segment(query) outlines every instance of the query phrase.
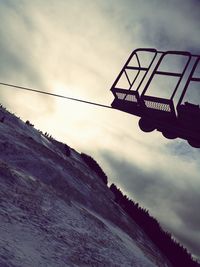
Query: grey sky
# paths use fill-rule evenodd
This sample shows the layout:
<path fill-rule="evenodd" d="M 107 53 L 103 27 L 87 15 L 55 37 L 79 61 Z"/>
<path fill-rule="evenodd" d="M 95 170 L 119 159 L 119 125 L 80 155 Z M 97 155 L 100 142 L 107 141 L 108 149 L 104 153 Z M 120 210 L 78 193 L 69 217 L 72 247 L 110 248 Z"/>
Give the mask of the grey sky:
<path fill-rule="evenodd" d="M 199 21 L 200 1 L 172 0 L 75 0 L 65 0 L 5 1 L 1 0 L 0 47 L 1 58 L 0 65 L 0 81 L 51 91 L 55 93 L 108 104 L 112 103 L 113 97 L 109 90 L 113 82 L 132 50 L 141 47 L 153 47 L 159 50 L 187 50 L 194 53 L 200 53 Z M 29 119 L 38 128 L 49 133 L 80 151 L 84 151 L 95 157 L 109 175 L 110 181 L 114 182 L 119 186 L 131 197 L 149 209 L 154 216 L 182 242 L 200 257 L 200 219 L 198 213 L 198 205 L 200 201 L 200 195 L 198 191 L 200 185 L 199 170 L 199 152 L 180 140 L 169 141 L 163 138 L 160 133 L 143 134 L 138 128 L 138 118 L 118 111 L 95 108 L 78 103 L 74 103 L 50 97 L 45 97 L 0 86 L 1 103 L 25 120 Z"/>

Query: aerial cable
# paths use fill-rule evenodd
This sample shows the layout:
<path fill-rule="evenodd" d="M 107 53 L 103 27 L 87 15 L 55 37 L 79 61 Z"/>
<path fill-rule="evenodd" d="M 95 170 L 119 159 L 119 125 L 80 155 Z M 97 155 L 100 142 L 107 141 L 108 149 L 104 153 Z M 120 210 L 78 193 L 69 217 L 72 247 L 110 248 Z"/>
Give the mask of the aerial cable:
<path fill-rule="evenodd" d="M 18 86 L 18 85 L 11 84 L 0 82 L 0 85 L 7 86 L 7 87 L 11 87 L 19 89 L 33 92 L 43 94 L 52 96 L 57 97 L 58 97 L 70 100 L 84 103 L 88 104 L 102 107 L 107 108 L 113 108 L 110 106 L 98 103 L 82 100 L 83 99 L 74 98 L 62 95 L 52 93 L 48 92 L 35 89 L 27 87 Z"/>

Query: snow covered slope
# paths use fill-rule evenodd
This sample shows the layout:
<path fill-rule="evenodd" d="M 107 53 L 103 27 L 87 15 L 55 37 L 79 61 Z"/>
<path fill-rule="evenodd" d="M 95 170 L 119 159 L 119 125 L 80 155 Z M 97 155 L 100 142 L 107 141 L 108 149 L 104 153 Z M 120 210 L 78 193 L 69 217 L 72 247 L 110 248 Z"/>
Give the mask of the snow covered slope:
<path fill-rule="evenodd" d="M 83 161 L 79 153 L 72 149 L 70 157 L 66 155 L 64 144 L 46 137 L 40 132 L 22 121 L 2 108 L 0 108 L 0 227 L 0 267 L 28 267 L 46 266 L 50 267 L 83 266 L 127 267 L 132 266 L 137 267 L 166 267 L 171 266 L 167 260 L 151 242 L 139 226 L 134 223 L 121 209 L 114 201 L 114 196 L 107 186 L 100 179 Z"/>

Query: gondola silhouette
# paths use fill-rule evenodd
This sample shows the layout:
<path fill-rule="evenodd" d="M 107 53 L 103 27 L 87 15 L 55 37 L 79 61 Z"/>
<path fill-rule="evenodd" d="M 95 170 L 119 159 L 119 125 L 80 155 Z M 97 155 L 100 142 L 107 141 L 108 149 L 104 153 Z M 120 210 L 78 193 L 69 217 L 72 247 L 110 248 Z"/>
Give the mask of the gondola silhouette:
<path fill-rule="evenodd" d="M 164 137 L 171 139 L 180 138 L 187 140 L 190 145 L 194 147 L 200 148 L 200 109 L 198 104 L 200 100 L 199 84 L 200 80 L 200 56 L 191 54 L 192 53 L 181 51 L 168 51 L 164 52 L 146 48 L 140 48 L 133 51 L 125 64 L 119 74 L 111 88 L 111 90 L 114 95 L 114 100 L 111 105 L 114 108 L 140 117 L 139 124 L 140 129 L 145 132 L 150 132 L 154 130 L 160 131 Z"/>

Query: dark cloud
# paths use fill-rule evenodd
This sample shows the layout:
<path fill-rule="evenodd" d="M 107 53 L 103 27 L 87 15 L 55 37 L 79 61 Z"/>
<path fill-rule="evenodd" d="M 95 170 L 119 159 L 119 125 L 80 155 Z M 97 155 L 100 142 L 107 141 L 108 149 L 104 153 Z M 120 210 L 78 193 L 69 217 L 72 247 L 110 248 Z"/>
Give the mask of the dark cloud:
<path fill-rule="evenodd" d="M 187 162 L 195 162 L 199 164 L 200 152 L 200 150 L 192 147 L 188 144 L 186 140 L 177 139 L 173 141 L 175 142 L 170 142 L 165 145 L 166 153 L 169 153 L 169 156 L 174 155 L 178 157 Z"/>
<path fill-rule="evenodd" d="M 106 162 L 110 165 L 114 174 L 112 175 L 117 183 L 126 191 L 142 203 L 155 204 L 160 197 L 162 199 L 167 197 L 170 191 L 172 195 L 176 190 L 176 185 L 170 183 L 165 179 L 161 176 L 161 172 L 159 168 L 156 170 L 145 170 L 141 163 L 141 165 L 136 165 L 134 162 L 126 160 L 122 158 L 118 155 L 113 156 L 111 153 L 102 152 L 102 156 Z M 152 195 L 156 192 L 157 201 L 155 199 L 155 195 Z"/>
<path fill-rule="evenodd" d="M 179 1 L 181 0 L 173 1 L 166 1 L 158 1 L 144 2 L 140 5 L 139 14 L 137 18 L 137 23 L 141 23 L 140 37 L 143 42 L 156 48 L 162 50 L 188 50 L 194 53 L 198 53 L 199 49 L 200 40 L 198 36 L 198 30 L 200 26 L 199 16 L 200 8 L 200 3 L 196 1 Z"/>

